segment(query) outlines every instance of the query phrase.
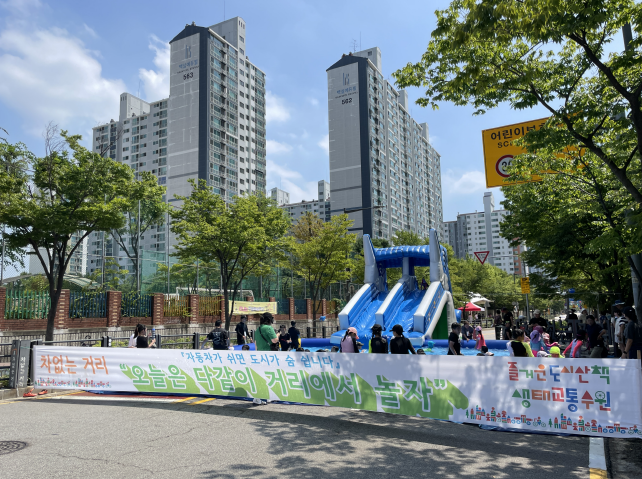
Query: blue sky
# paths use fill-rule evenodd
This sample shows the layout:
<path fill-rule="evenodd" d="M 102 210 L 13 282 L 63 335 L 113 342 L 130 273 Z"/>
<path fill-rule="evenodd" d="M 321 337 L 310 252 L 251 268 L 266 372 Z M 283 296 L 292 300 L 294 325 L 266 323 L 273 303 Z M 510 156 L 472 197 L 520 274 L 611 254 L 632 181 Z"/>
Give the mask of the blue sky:
<path fill-rule="evenodd" d="M 192 21 L 201 27 L 224 21 L 224 0 L 176 1 L 128 1 L 0 0 L 0 125 L 9 131 L 11 142 L 24 141 L 35 153 L 43 153 L 42 132 L 49 121 L 89 139 L 91 127 L 117 117 L 120 93 L 126 91 L 151 101 L 168 96 L 168 41 Z M 326 69 L 352 49 L 354 40 L 365 49 L 376 46 L 381 49 L 384 76 L 419 58 L 425 49 L 435 24 L 434 10 L 447 7 L 448 1 L 362 1 L 226 0 L 225 18 L 240 16 L 246 21 L 246 54 L 267 73 L 268 188 L 279 186 L 290 192 L 292 201 L 316 197 L 316 184 L 319 179 L 328 179 Z M 442 179 L 444 220 L 454 220 L 457 214 L 483 209 L 482 198 L 485 190 L 481 130 L 546 116 L 544 109 L 515 112 L 504 106 L 480 117 L 472 117 L 472 109 L 443 104 L 438 111 L 412 106 L 412 115 L 420 122 L 429 123 L 431 142 L 442 156 Z M 422 91 L 411 88 L 408 92 L 413 104 Z M 499 189 L 493 189 L 497 203 L 502 197 Z"/>

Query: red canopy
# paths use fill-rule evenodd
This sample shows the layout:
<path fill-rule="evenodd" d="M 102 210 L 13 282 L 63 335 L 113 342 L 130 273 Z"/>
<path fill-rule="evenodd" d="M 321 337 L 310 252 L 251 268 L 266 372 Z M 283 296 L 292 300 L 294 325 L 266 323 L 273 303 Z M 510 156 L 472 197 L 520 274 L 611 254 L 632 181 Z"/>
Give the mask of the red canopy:
<path fill-rule="evenodd" d="M 470 302 L 465 305 L 465 311 L 480 311 L 483 309 L 478 306 Z M 456 309 L 463 310 L 464 308 L 458 308 Z"/>

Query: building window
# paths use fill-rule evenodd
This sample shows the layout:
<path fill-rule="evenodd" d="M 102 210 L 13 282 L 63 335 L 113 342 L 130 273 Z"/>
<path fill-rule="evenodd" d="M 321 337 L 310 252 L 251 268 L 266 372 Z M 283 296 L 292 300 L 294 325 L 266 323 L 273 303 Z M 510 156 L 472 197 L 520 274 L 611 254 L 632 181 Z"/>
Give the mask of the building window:
<path fill-rule="evenodd" d="M 243 36 L 239 36 L 240 41 L 244 43 L 244 38 Z M 242 53 L 242 50 L 241 51 Z"/>

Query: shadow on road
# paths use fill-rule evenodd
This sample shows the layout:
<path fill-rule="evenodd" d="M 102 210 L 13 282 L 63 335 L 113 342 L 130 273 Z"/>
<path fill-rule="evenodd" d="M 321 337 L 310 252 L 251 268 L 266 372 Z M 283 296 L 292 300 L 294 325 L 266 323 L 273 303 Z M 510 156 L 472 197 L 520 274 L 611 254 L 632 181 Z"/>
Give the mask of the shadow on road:
<path fill-rule="evenodd" d="M 201 477 L 222 478 L 292 477 L 316 479 L 323 478 L 365 478 L 383 476 L 397 479 L 421 477 L 428 474 L 443 477 L 503 478 L 508 477 L 532 478 L 563 474 L 572 477 L 588 477 L 588 438 L 485 431 L 476 426 L 380 413 L 333 408 L 331 412 L 321 407 L 296 407 L 297 412 L 282 411 L 286 405 L 253 406 L 250 402 L 218 400 L 214 403 L 193 406 L 185 403 L 168 403 L 96 400 L 80 402 L 72 399 L 59 399 L 48 404 L 66 404 L 153 409 L 203 415 L 203 421 L 212 415 L 212 431 L 216 435 L 216 425 L 229 418 L 251 421 L 256 434 L 270 440 L 269 452 L 277 464 L 268 468 L 245 464 L 243 457 L 252 455 L 252 437 L 247 437 L 247 449 L 239 452 L 239 464 L 232 473 L 215 469 L 216 454 L 213 450 L 213 469 L 203 472 Z M 319 451 L 325 451 L 323 464 L 308 460 Z M 359 441 L 366 441 L 357 448 Z"/>

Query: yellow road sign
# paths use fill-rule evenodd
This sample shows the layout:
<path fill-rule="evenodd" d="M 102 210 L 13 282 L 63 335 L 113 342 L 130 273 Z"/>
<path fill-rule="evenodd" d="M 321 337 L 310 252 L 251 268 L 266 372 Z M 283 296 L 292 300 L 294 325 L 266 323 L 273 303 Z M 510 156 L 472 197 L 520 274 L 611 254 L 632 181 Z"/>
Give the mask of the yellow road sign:
<path fill-rule="evenodd" d="M 530 287 L 529 278 L 525 277 L 522 277 L 521 280 L 521 288 L 522 294 L 529 294 L 530 292 Z"/>
<path fill-rule="evenodd" d="M 528 131 L 541 129 L 548 118 L 544 118 L 536 120 L 504 126 L 482 131 L 484 154 L 486 181 L 487 188 L 515 184 L 515 182 L 507 182 L 506 180 L 509 176 L 506 170 L 510 165 L 514 157 L 526 151 L 525 149 L 514 145 L 513 141 L 524 136 Z M 533 181 L 537 181 L 541 178 L 535 176 Z"/>

